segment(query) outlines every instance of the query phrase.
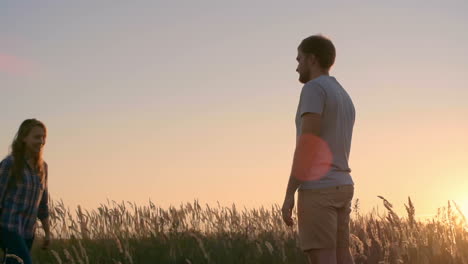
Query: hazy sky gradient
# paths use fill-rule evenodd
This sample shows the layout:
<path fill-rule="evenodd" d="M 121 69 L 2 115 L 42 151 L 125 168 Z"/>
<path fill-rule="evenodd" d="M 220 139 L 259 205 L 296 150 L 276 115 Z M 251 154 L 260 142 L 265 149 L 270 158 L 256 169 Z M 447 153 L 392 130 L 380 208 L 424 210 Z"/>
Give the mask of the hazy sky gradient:
<path fill-rule="evenodd" d="M 356 186 L 356 198 L 360 198 L 363 211 L 381 204 L 376 195 L 385 195 L 402 213 L 407 196 L 411 196 L 416 204 L 417 214 L 432 214 L 449 200 L 458 201 L 468 211 L 468 154 L 468 103 L 468 50 L 467 18 L 468 4 L 464 1 L 397 1 L 382 3 L 363 1 L 356 3 L 298 1 L 294 2 L 272 1 L 4 1 L 0 5 L 0 78 L 2 122 L 0 133 L 0 154 L 6 155 L 13 136 L 22 120 L 35 117 L 45 122 L 49 129 L 46 156 L 50 169 L 50 191 L 54 199 L 62 198 L 70 207 L 78 203 L 91 208 L 108 199 L 136 201 L 143 204 L 149 199 L 164 206 L 198 199 L 202 202 L 256 206 L 282 202 L 293 155 L 295 138 L 294 117 L 301 87 L 295 69 L 296 48 L 302 38 L 321 32 L 333 40 L 337 49 L 337 60 L 331 74 L 339 80 L 354 100 L 357 113 L 350 163 Z"/>

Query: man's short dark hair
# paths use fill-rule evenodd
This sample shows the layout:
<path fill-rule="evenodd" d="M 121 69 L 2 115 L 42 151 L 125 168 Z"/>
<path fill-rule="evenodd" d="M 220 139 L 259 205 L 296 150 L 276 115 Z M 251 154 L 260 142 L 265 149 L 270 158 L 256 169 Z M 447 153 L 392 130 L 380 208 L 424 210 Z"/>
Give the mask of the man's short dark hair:
<path fill-rule="evenodd" d="M 305 54 L 313 54 L 317 59 L 321 67 L 325 69 L 329 70 L 334 63 L 336 55 L 335 47 L 334 46 L 330 39 L 326 38 L 325 36 L 319 35 L 314 35 L 304 39 L 300 44 L 298 48 Z"/>

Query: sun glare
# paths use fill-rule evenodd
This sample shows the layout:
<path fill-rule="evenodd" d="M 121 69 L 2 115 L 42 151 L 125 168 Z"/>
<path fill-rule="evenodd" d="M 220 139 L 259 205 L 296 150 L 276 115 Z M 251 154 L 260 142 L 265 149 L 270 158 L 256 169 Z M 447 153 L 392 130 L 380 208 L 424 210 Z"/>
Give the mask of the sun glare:
<path fill-rule="evenodd" d="M 467 217 L 468 217 L 468 199 L 464 200 L 460 205 L 460 209 L 464 216 Z"/>
<path fill-rule="evenodd" d="M 463 215 L 468 219 L 468 198 L 464 198 L 466 199 L 461 199 L 453 200 L 456 204 Z M 457 211 L 456 206 L 454 206 L 454 210 Z"/>

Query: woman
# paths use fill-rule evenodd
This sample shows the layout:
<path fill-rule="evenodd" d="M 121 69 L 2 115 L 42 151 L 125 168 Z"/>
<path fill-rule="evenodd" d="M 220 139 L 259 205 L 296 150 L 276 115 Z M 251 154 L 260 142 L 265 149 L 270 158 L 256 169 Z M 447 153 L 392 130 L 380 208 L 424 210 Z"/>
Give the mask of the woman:
<path fill-rule="evenodd" d="M 11 153 L 0 164 L 0 239 L 6 258 L 6 263 L 17 263 L 15 258 L 21 258 L 24 264 L 32 264 L 30 251 L 34 239 L 35 229 L 37 218 L 41 220 L 45 233 L 45 239 L 43 244 L 43 248 L 47 248 L 50 242 L 49 216 L 47 179 L 48 173 L 47 164 L 43 161 L 42 157 L 47 131 L 45 125 L 41 122 L 35 119 L 27 119 L 21 125 L 13 141 L 11 148 Z"/>

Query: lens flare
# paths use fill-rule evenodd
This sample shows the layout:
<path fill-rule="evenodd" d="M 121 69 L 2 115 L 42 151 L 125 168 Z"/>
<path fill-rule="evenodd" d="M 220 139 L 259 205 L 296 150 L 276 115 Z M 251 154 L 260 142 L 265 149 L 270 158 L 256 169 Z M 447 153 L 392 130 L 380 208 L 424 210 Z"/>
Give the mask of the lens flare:
<path fill-rule="evenodd" d="M 28 62 L 28 61 L 11 55 L 0 53 L 0 72 L 5 72 L 10 74 L 21 75 L 27 75 L 31 73 L 32 71 L 32 63 Z"/>
<path fill-rule="evenodd" d="M 312 134 L 304 134 L 299 137 L 295 151 L 292 172 L 293 176 L 302 181 L 311 181 L 318 180 L 325 176 L 330 169 L 333 158 L 333 156 L 329 147 L 328 143 L 321 138 Z"/>

